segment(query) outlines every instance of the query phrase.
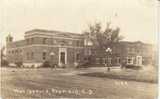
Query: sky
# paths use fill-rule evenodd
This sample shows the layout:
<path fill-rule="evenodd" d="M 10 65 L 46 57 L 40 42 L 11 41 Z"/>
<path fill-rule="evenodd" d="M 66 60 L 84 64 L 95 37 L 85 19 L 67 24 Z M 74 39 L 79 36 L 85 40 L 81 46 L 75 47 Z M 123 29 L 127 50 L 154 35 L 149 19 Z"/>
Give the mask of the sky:
<path fill-rule="evenodd" d="M 131 41 L 142 41 L 146 43 L 155 43 L 157 34 L 156 33 L 156 26 L 157 22 L 156 17 L 156 8 L 154 5 L 154 0 L 1 0 L 0 7 L 0 31 L 1 45 L 5 45 L 5 37 L 9 34 L 13 35 L 14 41 L 24 39 L 24 32 L 36 28 L 41 29 L 56 30 L 77 33 L 81 33 L 86 30 L 87 30 L 88 24 L 92 24 L 96 22 L 101 22 L 104 27 L 105 27 L 106 22 L 111 22 L 113 27 L 118 26 L 121 28 L 120 33 L 124 38 L 124 40 Z"/>

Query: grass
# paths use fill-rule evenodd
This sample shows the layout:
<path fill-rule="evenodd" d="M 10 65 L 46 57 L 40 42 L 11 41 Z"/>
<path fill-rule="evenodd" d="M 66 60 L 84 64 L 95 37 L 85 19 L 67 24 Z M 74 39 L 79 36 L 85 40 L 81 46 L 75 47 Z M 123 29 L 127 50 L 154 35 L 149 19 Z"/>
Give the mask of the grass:
<path fill-rule="evenodd" d="M 114 71 L 111 70 L 110 72 L 96 72 L 90 73 L 78 74 L 80 75 L 94 77 L 100 77 L 104 78 L 107 77 L 105 78 L 117 79 L 128 80 L 142 82 L 157 83 L 158 81 L 158 76 L 156 70 L 146 70 L 148 71 L 142 70 L 124 70 L 116 71 L 112 70 Z"/>
<path fill-rule="evenodd" d="M 155 83 L 147 83 L 131 81 L 126 81 L 128 85 L 121 85 L 121 83 L 125 80 L 109 79 L 103 79 L 99 77 L 95 77 L 95 78 L 87 76 L 81 76 L 76 74 L 84 73 L 99 72 L 103 73 L 106 69 L 107 68 L 103 68 L 73 69 L 56 69 L 58 70 L 47 68 L 41 68 L 37 69 L 25 68 L 2 68 L 1 71 L 1 77 L 2 91 L 1 95 L 6 99 L 10 98 L 17 99 L 22 99 L 23 96 L 27 99 L 38 98 L 42 99 L 43 98 L 95 98 L 116 99 L 154 99 L 154 97 L 156 97 L 157 88 L 157 84 Z M 78 90 L 78 95 L 76 94 L 64 93 L 58 94 L 60 93 L 51 92 L 51 89 L 64 90 Z M 28 93 L 28 90 L 42 90 L 44 91 L 48 89 L 49 93 L 32 93 Z M 118 71 L 110 70 L 112 71 L 108 73 L 116 73 L 118 74 L 126 72 L 143 72 L 141 71 L 128 71 L 130 70 L 124 71 Z M 86 94 L 82 93 L 82 90 L 88 90 L 88 89 L 92 90 L 94 94 Z M 20 91 L 24 91 L 26 93 L 23 93 L 15 92 L 15 88 L 16 89 Z M 74 73 L 71 76 L 70 73 Z"/>

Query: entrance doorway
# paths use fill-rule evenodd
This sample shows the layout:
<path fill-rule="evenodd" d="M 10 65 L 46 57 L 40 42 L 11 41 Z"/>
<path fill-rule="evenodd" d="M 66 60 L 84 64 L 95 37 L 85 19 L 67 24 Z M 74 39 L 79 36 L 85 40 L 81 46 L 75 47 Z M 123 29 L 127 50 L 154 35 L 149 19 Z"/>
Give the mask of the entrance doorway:
<path fill-rule="evenodd" d="M 63 64 L 65 64 L 65 52 L 61 52 L 60 55 L 60 62 Z"/>
<path fill-rule="evenodd" d="M 59 66 L 63 66 L 63 65 L 67 64 L 67 49 L 65 48 L 59 48 Z"/>

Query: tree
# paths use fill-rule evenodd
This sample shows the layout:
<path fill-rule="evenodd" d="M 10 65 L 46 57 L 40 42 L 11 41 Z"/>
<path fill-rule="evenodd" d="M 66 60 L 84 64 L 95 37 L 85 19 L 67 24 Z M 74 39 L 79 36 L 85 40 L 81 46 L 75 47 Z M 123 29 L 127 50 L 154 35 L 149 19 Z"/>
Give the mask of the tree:
<path fill-rule="evenodd" d="M 102 31 L 102 27 L 101 23 L 96 23 L 92 25 L 89 25 L 89 30 L 84 32 L 86 39 L 89 39 L 93 44 L 93 46 L 98 46 L 98 47 L 106 49 L 106 48 L 114 43 L 119 42 L 122 38 L 123 40 L 123 37 L 119 35 L 120 29 L 119 27 L 114 28 L 116 29 L 111 28 L 111 23 L 108 22 L 105 29 L 103 30 Z"/>
<path fill-rule="evenodd" d="M 1 53 L 1 65 L 4 66 L 8 66 L 8 61 L 3 57 L 5 57 L 4 50 L 5 52 L 5 47 L 4 46 L 0 49 L 1 51 L 0 55 Z"/>
<path fill-rule="evenodd" d="M 2 61 L 3 60 L 5 55 L 4 54 L 5 47 L 3 46 L 1 49 L 1 54 L 0 52 L 1 56 Z"/>

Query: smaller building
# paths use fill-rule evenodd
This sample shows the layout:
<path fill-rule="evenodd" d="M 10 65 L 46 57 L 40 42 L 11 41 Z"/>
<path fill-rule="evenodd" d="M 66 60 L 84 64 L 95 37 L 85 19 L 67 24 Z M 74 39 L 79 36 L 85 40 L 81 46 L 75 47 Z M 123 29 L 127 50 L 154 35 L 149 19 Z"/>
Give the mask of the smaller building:
<path fill-rule="evenodd" d="M 106 49 L 103 49 L 97 46 L 87 46 L 85 50 L 89 57 L 90 55 L 89 61 L 90 59 L 90 63 L 102 66 L 103 65 L 105 65 L 108 61 L 112 66 L 123 65 L 123 64 L 130 65 L 136 65 L 140 66 L 149 65 L 155 65 L 156 54 L 153 45 L 140 42 L 141 41 L 133 42 L 125 41 L 121 41 L 117 43 L 113 43 L 109 48 L 111 49 L 111 51 L 110 53 L 106 52 Z"/>

